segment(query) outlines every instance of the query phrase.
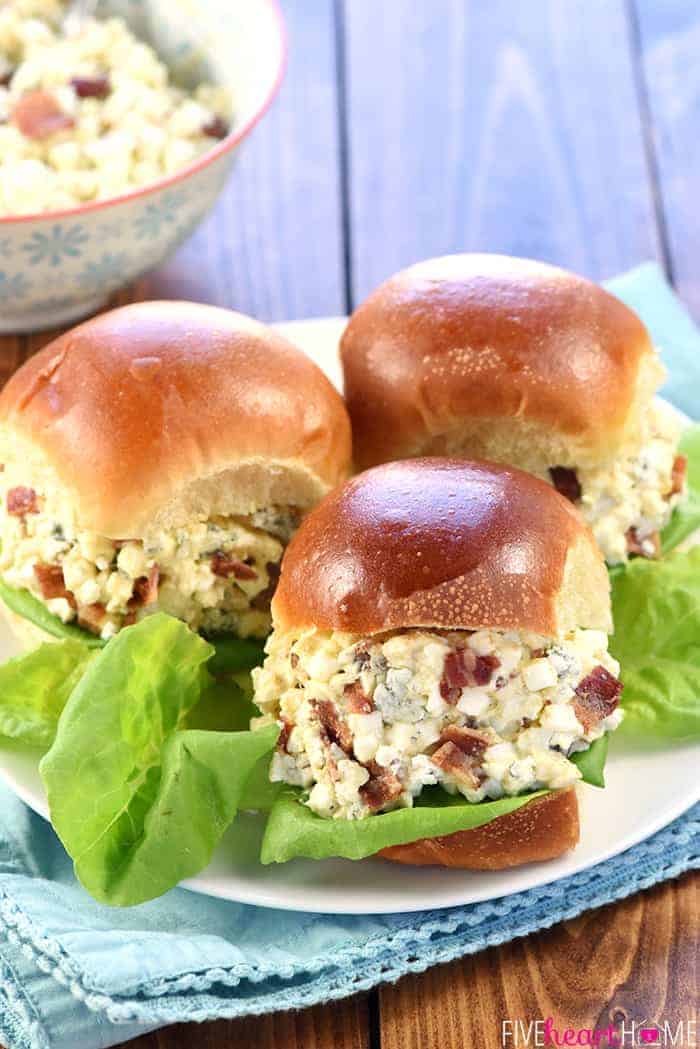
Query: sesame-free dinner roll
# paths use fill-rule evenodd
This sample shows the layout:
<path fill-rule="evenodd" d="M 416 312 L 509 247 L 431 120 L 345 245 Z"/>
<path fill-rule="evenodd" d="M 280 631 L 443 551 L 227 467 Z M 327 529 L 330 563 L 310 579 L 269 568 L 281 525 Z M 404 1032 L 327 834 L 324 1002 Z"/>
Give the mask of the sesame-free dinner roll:
<path fill-rule="evenodd" d="M 350 455 L 349 423 L 341 398 L 320 370 L 302 353 L 270 329 L 248 317 L 222 309 L 184 302 L 147 302 L 105 313 L 64 334 L 30 359 L 14 374 L 0 395 L 1 529 L 0 577 L 12 588 L 28 590 L 64 622 L 74 621 L 105 638 L 156 607 L 180 617 L 196 629 L 263 637 L 269 628 L 269 601 L 284 548 L 304 513 L 347 474 Z"/>
<path fill-rule="evenodd" d="M 529 260 L 496 255 L 463 254 L 427 260 L 396 274 L 370 295 L 351 316 L 341 347 L 347 403 L 352 420 L 355 457 L 359 467 L 419 455 L 458 455 L 511 463 L 549 481 L 581 508 L 609 562 L 624 561 L 630 553 L 652 556 L 658 551 L 658 534 L 684 491 L 685 460 L 676 454 L 680 428 L 673 414 L 652 399 L 665 374 L 647 331 L 635 313 L 597 284 L 558 268 Z"/>

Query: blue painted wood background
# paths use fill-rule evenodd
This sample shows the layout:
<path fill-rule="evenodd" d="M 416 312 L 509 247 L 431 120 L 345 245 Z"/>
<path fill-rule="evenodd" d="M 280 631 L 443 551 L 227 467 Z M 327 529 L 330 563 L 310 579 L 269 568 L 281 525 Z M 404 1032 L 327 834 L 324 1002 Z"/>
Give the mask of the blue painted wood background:
<path fill-rule="evenodd" d="M 475 249 L 524 254 L 563 264 L 595 278 L 604 278 L 647 258 L 660 259 L 700 320 L 700 211 L 694 198 L 700 187 L 700 3 L 689 0 L 334 0 L 282 0 L 291 43 L 288 72 L 278 102 L 242 150 L 238 167 L 215 213 L 168 266 L 143 283 L 140 293 L 188 296 L 227 305 L 273 320 L 342 312 L 399 267 L 433 254 Z"/>

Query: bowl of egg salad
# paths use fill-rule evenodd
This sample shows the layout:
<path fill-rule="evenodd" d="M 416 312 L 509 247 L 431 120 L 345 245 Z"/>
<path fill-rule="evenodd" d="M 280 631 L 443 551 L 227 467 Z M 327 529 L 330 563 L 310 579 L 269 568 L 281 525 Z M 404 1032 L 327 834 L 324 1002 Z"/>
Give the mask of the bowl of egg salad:
<path fill-rule="evenodd" d="M 239 144 L 269 107 L 281 80 L 285 55 L 284 32 L 277 0 L 100 0 L 95 17 L 78 23 L 67 18 L 67 0 L 6 0 L 0 6 L 0 332 L 17 333 L 65 324 L 97 310 L 112 293 L 163 261 L 196 226 L 215 201 L 228 176 Z"/>

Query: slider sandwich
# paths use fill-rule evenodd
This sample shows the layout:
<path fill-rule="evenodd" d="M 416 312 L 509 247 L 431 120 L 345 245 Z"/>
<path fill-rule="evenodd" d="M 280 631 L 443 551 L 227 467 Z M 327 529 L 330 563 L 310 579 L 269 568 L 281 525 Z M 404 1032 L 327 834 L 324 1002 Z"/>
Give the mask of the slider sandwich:
<path fill-rule="evenodd" d="M 580 508 L 609 564 L 626 561 L 630 554 L 654 557 L 659 553 L 659 535 L 684 493 L 685 458 L 676 453 L 681 429 L 671 408 L 653 398 L 665 373 L 643 323 L 622 302 L 586 279 L 542 263 L 496 255 L 457 255 L 425 261 L 402 271 L 381 285 L 351 316 L 341 347 L 347 405 L 351 416 L 356 463 L 359 469 L 390 460 L 425 455 L 465 456 L 513 464 L 549 482 Z"/>
<path fill-rule="evenodd" d="M 27 639 L 67 636 L 79 629 L 106 642 L 122 628 L 159 609 L 183 620 L 196 631 L 250 638 L 264 638 L 270 627 L 269 607 L 284 550 L 304 514 L 347 474 L 350 455 L 349 423 L 341 398 L 310 359 L 264 325 L 237 313 L 187 302 L 149 302 L 118 309 L 86 322 L 45 347 L 14 374 L 0 395 L 0 594 L 14 624 Z"/>
<path fill-rule="evenodd" d="M 323 855 L 307 849 L 320 820 L 350 823 L 355 828 L 345 855 L 356 855 L 363 828 L 385 814 L 421 805 L 424 790 L 464 802 L 472 823 L 482 801 L 522 799 L 522 805 L 476 828 L 414 839 L 403 831 L 382 854 L 405 863 L 494 869 L 554 857 L 577 844 L 579 829 L 575 788 L 582 775 L 576 759 L 620 723 L 618 665 L 608 652 L 608 633 L 612 630 L 608 574 L 591 532 L 573 505 L 543 481 L 506 466 L 452 459 L 428 458 L 387 464 L 365 472 L 330 494 L 305 520 L 285 553 L 280 582 L 272 604 L 273 625 L 263 666 L 253 672 L 260 725 L 276 722 L 280 730 L 269 778 L 298 790 L 298 804 L 318 816 L 285 854 Z M 273 815 L 267 838 L 288 834 Z"/>

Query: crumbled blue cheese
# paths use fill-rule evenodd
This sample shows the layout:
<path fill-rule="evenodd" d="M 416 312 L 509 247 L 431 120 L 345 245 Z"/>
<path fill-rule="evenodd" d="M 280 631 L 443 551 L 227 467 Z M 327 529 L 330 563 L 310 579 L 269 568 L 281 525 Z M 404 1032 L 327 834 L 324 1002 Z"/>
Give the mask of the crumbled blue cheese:
<path fill-rule="evenodd" d="M 320 815 L 336 818 L 361 818 L 373 811 L 362 791 L 372 776 L 386 769 L 400 784 L 383 809 L 410 805 L 426 786 L 438 784 L 475 802 L 544 787 L 561 788 L 575 784 L 581 774 L 569 756 L 618 726 L 622 716 L 619 708 L 586 730 L 575 714 L 576 686 L 598 666 L 616 677 L 620 667 L 607 651 L 607 634 L 592 630 L 575 630 L 556 640 L 525 632 L 489 630 L 440 632 L 414 629 L 374 638 L 309 630 L 299 634 L 271 634 L 264 666 L 254 671 L 255 701 L 263 713 L 259 723 L 278 722 L 286 727 L 286 745 L 272 760 L 271 779 L 309 788 L 307 804 Z M 475 730 L 484 742 L 473 782 L 432 760 L 450 726 Z M 460 648 L 492 661 L 488 681 L 463 686 L 457 695 L 446 699 L 443 679 L 447 657 Z M 319 703 L 330 703 L 330 709 L 319 710 Z"/>
<path fill-rule="evenodd" d="M 671 495 L 673 466 L 680 435 L 680 425 L 674 411 L 662 402 L 655 401 L 648 409 L 643 424 L 642 444 L 637 450 L 618 457 L 603 466 L 590 469 L 576 468 L 582 494 L 579 507 L 591 527 L 597 542 L 607 561 L 612 564 L 626 561 L 628 555 L 627 534 L 632 528 L 644 552 L 651 557 L 655 552 L 654 537 L 668 522 L 674 508 L 682 498 L 682 493 Z"/>

